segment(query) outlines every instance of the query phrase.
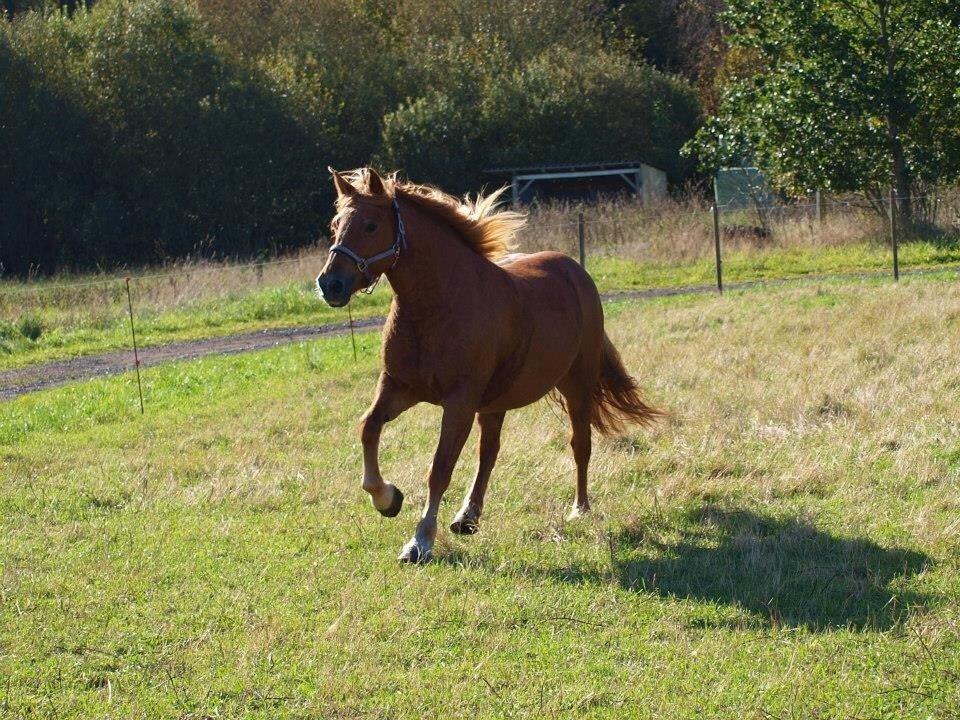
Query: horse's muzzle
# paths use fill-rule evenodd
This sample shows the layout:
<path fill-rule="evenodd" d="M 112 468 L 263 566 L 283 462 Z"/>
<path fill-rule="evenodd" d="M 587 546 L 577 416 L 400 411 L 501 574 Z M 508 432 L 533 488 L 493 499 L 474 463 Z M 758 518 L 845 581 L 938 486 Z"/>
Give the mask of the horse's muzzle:
<path fill-rule="evenodd" d="M 343 307 L 349 302 L 353 283 L 349 280 L 337 274 L 331 273 L 324 273 L 317 277 L 316 283 L 319 291 L 325 302 L 332 307 Z"/>

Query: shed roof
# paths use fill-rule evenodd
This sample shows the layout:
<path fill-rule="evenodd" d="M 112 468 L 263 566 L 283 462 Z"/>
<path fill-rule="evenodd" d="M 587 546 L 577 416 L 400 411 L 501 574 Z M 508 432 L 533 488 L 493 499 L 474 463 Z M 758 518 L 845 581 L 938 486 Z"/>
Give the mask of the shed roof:
<path fill-rule="evenodd" d="M 600 170 L 636 170 L 642 166 L 646 166 L 663 171 L 646 162 L 638 160 L 631 161 L 608 161 L 587 163 L 563 164 L 547 164 L 518 167 L 505 167 L 484 169 L 484 173 L 491 175 L 509 175 L 529 173 L 557 173 L 588 172 Z"/>

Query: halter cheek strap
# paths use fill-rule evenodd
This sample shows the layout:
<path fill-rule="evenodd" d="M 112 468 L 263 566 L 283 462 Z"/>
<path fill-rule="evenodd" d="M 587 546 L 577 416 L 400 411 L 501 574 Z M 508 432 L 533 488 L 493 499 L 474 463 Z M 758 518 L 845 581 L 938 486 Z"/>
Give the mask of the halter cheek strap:
<path fill-rule="evenodd" d="M 392 205 L 395 228 L 395 236 L 394 243 L 387 249 L 374 255 L 366 257 L 361 256 L 341 242 L 331 246 L 329 252 L 342 254 L 352 260 L 366 280 L 367 286 L 360 291 L 368 294 L 372 293 L 383 274 L 396 266 L 402 250 L 406 249 L 406 234 L 397 199 L 393 198 Z M 378 262 L 393 257 L 393 263 L 385 270 L 375 273 L 371 272 L 371 266 Z"/>

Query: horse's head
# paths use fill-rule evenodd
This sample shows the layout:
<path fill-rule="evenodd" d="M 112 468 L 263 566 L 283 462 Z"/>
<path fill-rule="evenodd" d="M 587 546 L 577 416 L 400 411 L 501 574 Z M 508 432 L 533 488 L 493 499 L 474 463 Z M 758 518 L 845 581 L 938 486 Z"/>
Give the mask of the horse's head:
<path fill-rule="evenodd" d="M 365 169 L 349 173 L 347 177 L 330 168 L 337 193 L 337 213 L 331 225 L 333 243 L 326 263 L 316 281 L 319 293 L 330 306 L 339 307 L 346 305 L 354 293 L 372 285 L 380 275 L 392 268 L 399 254 L 402 238 L 396 230 L 391 197 L 382 178 L 373 169 Z"/>

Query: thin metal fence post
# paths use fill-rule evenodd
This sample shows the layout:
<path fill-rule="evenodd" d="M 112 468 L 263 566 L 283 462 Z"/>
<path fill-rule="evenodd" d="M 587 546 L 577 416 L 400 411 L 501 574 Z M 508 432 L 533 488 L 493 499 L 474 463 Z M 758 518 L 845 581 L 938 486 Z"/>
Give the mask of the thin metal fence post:
<path fill-rule="evenodd" d="M 896 229 L 896 190 L 891 186 L 889 193 L 889 227 L 890 237 L 893 255 L 893 268 L 895 281 L 899 281 L 898 239 Z"/>
<path fill-rule="evenodd" d="M 820 225 L 822 224 L 823 214 L 823 208 L 822 195 L 820 190 L 818 189 L 815 195 L 815 215 L 817 224 Z"/>
<path fill-rule="evenodd" d="M 580 263 L 582 267 L 586 268 L 585 234 L 584 227 L 584 215 L 582 211 L 578 213 L 578 232 L 579 254 Z"/>
<path fill-rule="evenodd" d="M 128 307 L 130 323 L 134 354 L 140 406 L 141 414 L 145 414 L 141 380 L 140 371 L 140 366 L 132 306 L 132 299 L 130 285 L 130 278 L 126 276 L 125 280 L 128 299 Z"/>
<path fill-rule="evenodd" d="M 715 202 L 712 206 L 712 213 L 715 249 L 716 274 L 718 291 L 722 294 L 723 292 L 722 269 L 719 216 L 719 207 Z"/>

